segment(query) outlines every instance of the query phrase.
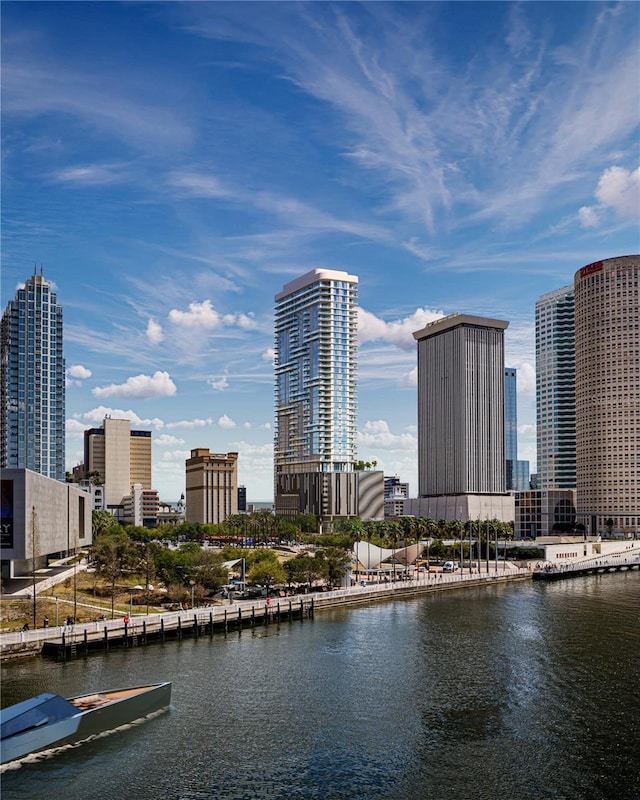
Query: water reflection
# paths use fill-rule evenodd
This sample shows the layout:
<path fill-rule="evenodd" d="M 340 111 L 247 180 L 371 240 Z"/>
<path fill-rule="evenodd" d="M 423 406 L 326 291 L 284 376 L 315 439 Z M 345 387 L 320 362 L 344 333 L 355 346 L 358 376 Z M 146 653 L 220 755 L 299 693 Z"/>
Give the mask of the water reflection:
<path fill-rule="evenodd" d="M 640 788 L 638 746 L 640 625 L 640 583 L 637 572 L 558 583 L 477 589 L 318 614 L 314 622 L 290 623 L 219 637 L 183 640 L 62 663 L 38 661 L 3 668 L 3 705 L 48 689 L 69 695 L 101 688 L 169 679 L 174 682 L 172 710 L 163 717 L 49 760 L 3 774 L 3 798 L 91 798 L 186 799 L 353 800 L 423 800 L 429 798 L 536 800 L 543 798 L 639 800 Z"/>

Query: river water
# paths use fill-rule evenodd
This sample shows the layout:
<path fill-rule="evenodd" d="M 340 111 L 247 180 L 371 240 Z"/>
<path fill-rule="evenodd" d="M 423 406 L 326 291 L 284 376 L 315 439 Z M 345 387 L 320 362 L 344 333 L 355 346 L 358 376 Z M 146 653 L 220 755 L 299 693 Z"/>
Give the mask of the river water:
<path fill-rule="evenodd" d="M 2 800 L 213 800 L 530 800 L 640 800 L 640 572 L 576 578 L 552 584 L 534 583 L 459 590 L 412 599 L 318 613 L 315 619 L 217 635 L 89 655 L 65 663 L 41 660 L 10 664 L 2 668 L 2 706 L 44 690 L 67 695 L 163 680 L 173 680 L 172 709 L 140 725 L 50 757 L 38 757 L 2 773 Z"/>

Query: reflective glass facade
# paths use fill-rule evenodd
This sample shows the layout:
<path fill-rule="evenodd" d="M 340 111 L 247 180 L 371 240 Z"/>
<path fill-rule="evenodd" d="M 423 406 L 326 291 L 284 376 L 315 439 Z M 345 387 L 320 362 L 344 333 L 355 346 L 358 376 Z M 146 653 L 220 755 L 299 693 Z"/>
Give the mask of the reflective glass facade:
<path fill-rule="evenodd" d="M 536 328 L 536 395 L 538 488 L 543 489 L 568 489 L 576 487 L 576 429 L 574 287 L 565 287 L 540 297 L 535 306 Z"/>
<path fill-rule="evenodd" d="M 0 465 L 7 468 L 25 468 L 61 481 L 65 481 L 65 365 L 63 353 L 63 313 L 49 282 L 41 275 L 34 275 L 7 305 L 1 323 L 0 403 L 1 407 Z"/>
<path fill-rule="evenodd" d="M 276 473 L 295 473 L 311 471 L 330 472 L 350 471 L 356 456 L 357 306 L 357 277 L 341 272 L 326 270 L 314 270 L 285 286 L 275 299 L 275 389 L 276 423 L 274 460 Z"/>

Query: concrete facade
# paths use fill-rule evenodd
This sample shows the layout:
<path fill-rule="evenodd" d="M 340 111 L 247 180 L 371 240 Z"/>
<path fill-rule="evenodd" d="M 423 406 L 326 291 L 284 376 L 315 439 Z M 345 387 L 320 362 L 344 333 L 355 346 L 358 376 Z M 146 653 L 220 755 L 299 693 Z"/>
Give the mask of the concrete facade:
<path fill-rule="evenodd" d="M 309 513 L 328 523 L 337 518 L 358 516 L 363 520 L 379 520 L 384 518 L 384 492 L 383 473 L 375 471 L 359 471 L 347 473 L 332 472 L 283 473 L 277 476 L 276 497 L 276 514 L 293 517 L 299 513 Z"/>
<path fill-rule="evenodd" d="M 460 494 L 413 498 L 406 500 L 404 504 L 404 514 L 417 517 L 429 517 L 435 520 L 455 521 L 484 520 L 497 520 L 503 522 L 512 522 L 514 518 L 514 494 L 501 494 L 482 495 Z"/>
<path fill-rule="evenodd" d="M 90 495 L 75 485 L 61 482 L 24 469 L 3 469 L 0 483 L 2 496 L 1 517 L 1 550 L 2 578 L 7 579 L 32 574 L 34 559 L 37 569 L 46 566 L 48 556 L 68 555 L 92 544 L 92 529 L 91 520 L 92 504 Z"/>
<path fill-rule="evenodd" d="M 97 471 L 105 488 L 105 507 L 118 515 L 118 507 L 122 505 L 123 498 L 131 496 L 133 485 L 140 484 L 144 490 L 152 490 L 152 437 L 150 431 L 131 430 L 131 422 L 127 419 L 115 419 L 106 417 L 101 428 L 88 429 L 84 435 L 84 472 Z"/>
<path fill-rule="evenodd" d="M 640 255 L 630 255 L 594 262 L 577 271 L 574 278 L 576 375 L 576 464 L 577 514 L 591 535 L 608 533 L 635 534 L 640 528 Z"/>

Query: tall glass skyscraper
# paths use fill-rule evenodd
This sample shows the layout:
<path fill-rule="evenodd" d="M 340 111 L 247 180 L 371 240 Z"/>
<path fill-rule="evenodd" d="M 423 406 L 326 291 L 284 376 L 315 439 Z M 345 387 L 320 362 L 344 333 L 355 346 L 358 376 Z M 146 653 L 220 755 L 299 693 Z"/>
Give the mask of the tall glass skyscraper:
<path fill-rule="evenodd" d="M 275 408 L 276 422 L 274 464 L 276 473 L 351 472 L 357 453 L 357 277 L 340 271 L 314 269 L 284 286 L 275 298 Z"/>
<path fill-rule="evenodd" d="M 1 354 L 0 371 L 0 466 L 7 468 L 25 468 L 61 481 L 65 481 L 65 365 L 63 353 L 63 313 L 49 282 L 42 275 L 34 274 L 7 304 L 0 327 Z"/>
<path fill-rule="evenodd" d="M 537 301 L 535 309 L 536 329 L 536 396 L 538 489 L 571 489 L 576 487 L 576 427 L 574 290 L 571 285 L 541 296 Z"/>
<path fill-rule="evenodd" d="M 523 491 L 529 489 L 530 478 L 529 473 L 529 461 L 518 461 L 517 420 L 517 372 L 515 368 L 505 367 L 505 448 L 506 470 L 506 490 Z"/>

